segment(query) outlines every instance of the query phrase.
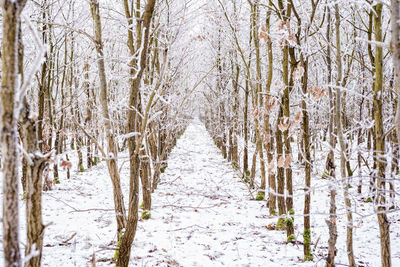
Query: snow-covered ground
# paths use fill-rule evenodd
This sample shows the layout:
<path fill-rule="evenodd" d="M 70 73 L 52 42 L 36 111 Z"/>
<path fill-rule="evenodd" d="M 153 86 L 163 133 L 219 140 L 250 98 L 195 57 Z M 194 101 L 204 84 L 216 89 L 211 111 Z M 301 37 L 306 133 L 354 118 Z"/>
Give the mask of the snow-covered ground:
<path fill-rule="evenodd" d="M 180 139 L 169 157 L 168 166 L 152 199 L 153 207 L 151 219 L 139 222 L 137 234 L 133 246 L 131 260 L 133 266 L 325 266 L 324 257 L 327 251 L 328 230 L 325 221 L 329 207 L 326 186 L 320 186 L 327 183 L 315 174 L 313 178 L 314 189 L 312 193 L 312 249 L 318 243 L 314 251 L 314 262 L 302 263 L 303 249 L 302 244 L 286 244 L 286 232 L 268 229 L 277 222 L 277 218 L 268 216 L 267 202 L 251 200 L 247 186 L 243 184 L 216 147 L 200 121 L 194 120 Z M 54 190 L 43 193 L 43 210 L 44 224 L 50 224 L 46 229 L 44 241 L 43 266 L 92 266 L 91 260 L 94 254 L 96 259 L 96 266 L 110 266 L 114 251 L 116 236 L 116 226 L 113 208 L 112 187 L 105 164 L 103 163 L 83 173 L 75 172 L 69 180 L 63 177 Z M 363 216 L 373 212 L 372 203 L 366 203 L 356 208 L 360 211 L 360 215 L 355 215 L 354 246 L 356 261 L 362 266 L 380 266 L 379 230 L 375 215 Z M 294 171 L 295 197 L 295 234 L 301 241 L 302 221 L 301 213 L 303 209 L 302 170 L 296 167 Z M 389 214 L 391 222 L 391 232 L 392 260 L 393 266 L 400 266 L 400 217 L 398 213 Z M 340 217 L 338 224 L 339 230 L 337 262 L 347 266 L 347 258 L 345 247 L 345 219 L 341 193 L 337 193 Z M 127 155 L 122 153 L 119 160 L 123 190 L 127 200 L 129 181 Z M 25 216 L 21 213 L 21 240 L 25 241 Z M 21 200 L 21 212 L 24 213 L 24 204 Z"/>

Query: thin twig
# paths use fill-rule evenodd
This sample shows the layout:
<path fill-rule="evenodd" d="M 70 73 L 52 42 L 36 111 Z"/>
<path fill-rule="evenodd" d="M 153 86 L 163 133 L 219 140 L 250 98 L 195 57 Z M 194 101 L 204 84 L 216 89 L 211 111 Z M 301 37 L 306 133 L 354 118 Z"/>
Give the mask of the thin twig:
<path fill-rule="evenodd" d="M 74 232 L 69 238 L 61 242 L 63 243 L 60 243 L 65 245 L 69 243 L 68 242 L 72 240 L 77 234 L 77 232 Z"/>

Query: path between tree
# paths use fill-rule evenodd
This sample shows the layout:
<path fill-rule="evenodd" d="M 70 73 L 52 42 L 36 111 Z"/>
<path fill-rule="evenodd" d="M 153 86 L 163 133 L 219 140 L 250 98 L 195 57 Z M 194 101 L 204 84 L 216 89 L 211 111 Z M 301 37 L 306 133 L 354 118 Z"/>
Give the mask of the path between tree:
<path fill-rule="evenodd" d="M 266 202 L 251 201 L 246 185 L 240 182 L 230 164 L 224 159 L 203 125 L 199 120 L 194 120 L 178 141 L 168 160 L 168 167 L 162 177 L 161 183 L 153 196 L 152 220 L 139 223 L 138 232 L 133 250 L 133 258 L 138 265 L 152 266 L 158 264 L 175 264 L 185 266 L 291 266 L 298 264 L 302 256 L 302 246 L 285 245 L 286 233 L 268 230 L 267 225 L 275 222 L 277 218 L 269 219 Z"/>
<path fill-rule="evenodd" d="M 315 266 L 315 262 L 302 264 L 302 245 L 285 244 L 286 236 L 285 232 L 268 230 L 267 225 L 276 223 L 277 218 L 269 218 L 265 201 L 251 201 L 246 185 L 241 182 L 228 161 L 224 160 L 202 123 L 198 120 L 193 120 L 179 140 L 170 155 L 165 173 L 161 175 L 161 182 L 152 196 L 153 207 L 151 219 L 140 221 L 132 251 L 131 266 L 293 266 L 301 264 L 303 266 Z M 57 185 L 54 190 L 43 193 L 43 217 L 45 225 L 50 224 L 45 231 L 43 257 L 43 266 L 92 266 L 92 254 L 96 256 L 96 266 L 111 266 L 109 260 L 113 257 L 116 237 L 116 225 L 113 204 L 112 186 L 104 161 L 86 172 L 74 172 L 70 179 L 66 179 L 64 170 L 61 174 L 61 184 Z M 120 153 L 119 158 L 121 173 L 121 182 L 126 202 L 128 197 L 129 179 L 129 161 L 127 153 Z M 25 202 L 20 201 L 21 241 L 25 243 Z M 77 158 L 71 155 L 75 168 Z M 3 253 L 0 249 L 0 258 Z"/>

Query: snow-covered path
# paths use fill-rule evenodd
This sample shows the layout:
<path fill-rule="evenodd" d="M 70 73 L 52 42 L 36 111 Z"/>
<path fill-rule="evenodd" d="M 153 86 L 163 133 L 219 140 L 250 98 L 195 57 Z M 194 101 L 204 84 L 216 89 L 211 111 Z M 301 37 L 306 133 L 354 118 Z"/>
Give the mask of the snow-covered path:
<path fill-rule="evenodd" d="M 171 154 L 168 161 L 168 167 L 162 177 L 162 181 L 153 196 L 152 220 L 140 222 L 132 255 L 137 265 L 153 266 L 159 264 L 175 264 L 183 266 L 292 266 L 301 262 L 302 254 L 302 246 L 285 245 L 286 233 L 268 230 L 267 225 L 275 222 L 277 218 L 269 219 L 267 213 L 266 202 L 251 201 L 246 185 L 240 182 L 230 165 L 222 156 L 201 122 L 194 120 L 180 139 Z"/>
<path fill-rule="evenodd" d="M 201 122 L 194 119 L 181 137 L 170 155 L 165 173 L 161 175 L 161 182 L 152 196 L 153 209 L 151 220 L 140 220 L 132 251 L 131 266 L 299 266 L 315 266 L 316 263 L 302 263 L 302 245 L 285 244 L 286 234 L 282 231 L 272 231 L 267 228 L 268 224 L 275 224 L 277 219 L 268 217 L 266 202 L 250 200 L 250 196 L 247 188 L 236 175 L 231 166 L 222 156 Z M 92 266 L 92 255 L 95 255 L 96 266 L 114 266 L 110 261 L 114 255 L 116 235 L 116 225 L 113 204 L 112 186 L 105 163 L 101 161 L 99 165 L 83 172 L 73 171 L 70 179 L 66 179 L 65 172 L 61 172 L 61 183 L 55 186 L 54 190 L 43 192 L 43 218 L 46 228 L 44 237 L 43 266 L 79 266 Z M 119 156 L 122 188 L 127 202 L 129 179 L 128 155 L 122 152 Z M 25 243 L 26 236 L 25 217 L 25 202 L 20 200 L 21 243 Z M 75 168 L 76 156 L 71 154 Z M 323 261 L 319 261 L 318 266 L 324 266 Z M 0 248 L 0 259 L 3 252 Z"/>

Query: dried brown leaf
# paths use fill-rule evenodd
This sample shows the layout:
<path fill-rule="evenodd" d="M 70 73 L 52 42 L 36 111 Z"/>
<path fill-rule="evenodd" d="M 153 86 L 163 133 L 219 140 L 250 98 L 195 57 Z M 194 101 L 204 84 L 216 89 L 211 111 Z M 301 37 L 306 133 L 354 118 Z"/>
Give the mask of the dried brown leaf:
<path fill-rule="evenodd" d="M 284 167 L 285 168 L 289 168 L 292 161 L 292 157 L 293 156 L 289 155 L 285 158 Z"/>
<path fill-rule="evenodd" d="M 285 163 L 285 157 L 282 155 L 281 155 L 278 160 L 277 166 L 279 167 L 277 168 L 283 168 Z"/>

